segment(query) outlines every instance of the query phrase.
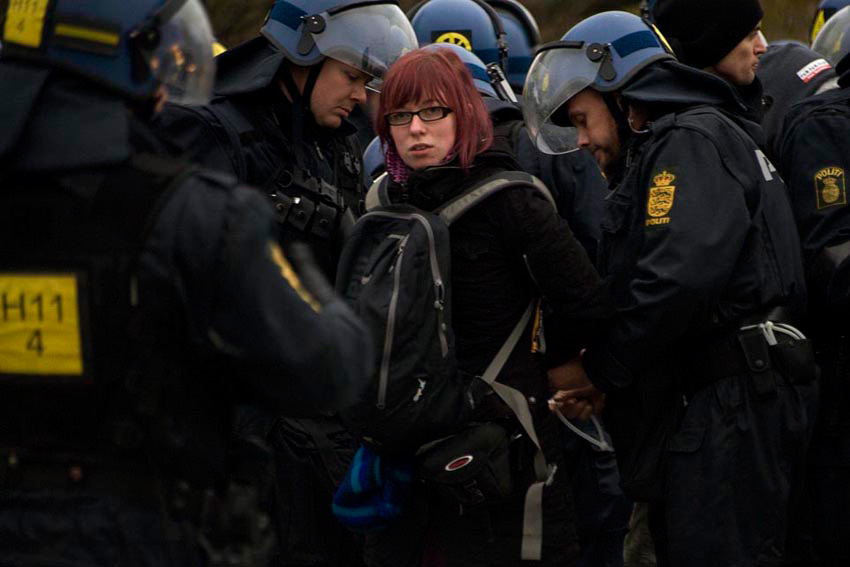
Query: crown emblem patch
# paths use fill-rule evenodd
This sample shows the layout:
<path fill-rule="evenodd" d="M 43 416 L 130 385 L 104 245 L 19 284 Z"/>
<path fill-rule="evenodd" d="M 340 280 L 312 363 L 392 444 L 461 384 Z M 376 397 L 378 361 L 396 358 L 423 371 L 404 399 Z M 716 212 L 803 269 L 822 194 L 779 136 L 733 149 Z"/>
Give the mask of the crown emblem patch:
<path fill-rule="evenodd" d="M 649 188 L 647 204 L 645 227 L 669 224 L 670 220 L 669 214 L 673 206 L 676 188 L 673 184 L 677 177 L 666 169 L 652 177 L 653 186 Z"/>
<path fill-rule="evenodd" d="M 817 209 L 823 209 L 829 207 L 843 205 L 847 204 L 846 194 L 844 169 L 833 166 L 821 169 L 814 175 L 816 197 L 817 201 Z"/>

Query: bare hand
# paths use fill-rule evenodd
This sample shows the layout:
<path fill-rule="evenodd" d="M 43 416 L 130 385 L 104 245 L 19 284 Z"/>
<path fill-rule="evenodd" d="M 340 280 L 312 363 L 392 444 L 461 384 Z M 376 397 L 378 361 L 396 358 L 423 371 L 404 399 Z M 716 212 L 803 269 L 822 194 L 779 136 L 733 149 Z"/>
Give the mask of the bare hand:
<path fill-rule="evenodd" d="M 577 357 L 558 367 L 553 368 L 548 371 L 549 384 L 552 389 L 557 390 L 568 390 L 586 387 L 592 385 L 584 370 L 581 359 Z"/>
<path fill-rule="evenodd" d="M 584 422 L 593 415 L 599 415 L 604 408 L 605 402 L 605 394 L 599 391 L 591 385 L 575 389 L 557 391 L 549 403 L 550 411 L 559 411 L 566 417 L 570 419 L 578 419 Z"/>

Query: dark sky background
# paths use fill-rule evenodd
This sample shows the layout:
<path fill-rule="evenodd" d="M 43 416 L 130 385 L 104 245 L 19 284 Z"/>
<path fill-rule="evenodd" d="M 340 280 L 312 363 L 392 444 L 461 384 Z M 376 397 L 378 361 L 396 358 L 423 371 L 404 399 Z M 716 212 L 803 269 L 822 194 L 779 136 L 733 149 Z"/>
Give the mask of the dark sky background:
<path fill-rule="evenodd" d="M 520 0 L 532 12 L 540 25 L 544 41 L 558 39 L 574 24 L 588 16 L 601 11 L 616 9 L 637 12 L 639 2 L 618 0 Z M 218 38 L 225 46 L 233 46 L 257 34 L 265 16 L 274 0 L 205 0 Z M 789 39 L 808 41 L 807 35 L 819 0 L 762 0 L 765 13 L 763 28 L 768 40 Z M 400 4 L 405 11 L 415 4 L 415 0 L 400 0 Z M 703 0 L 690 0 L 696 2 Z"/>

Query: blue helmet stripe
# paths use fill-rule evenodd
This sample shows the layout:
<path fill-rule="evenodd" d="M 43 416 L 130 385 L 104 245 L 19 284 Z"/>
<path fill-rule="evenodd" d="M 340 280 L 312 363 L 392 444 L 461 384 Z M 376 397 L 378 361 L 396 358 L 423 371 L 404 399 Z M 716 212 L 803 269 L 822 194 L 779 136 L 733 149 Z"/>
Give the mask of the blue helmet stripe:
<path fill-rule="evenodd" d="M 662 47 L 654 34 L 648 30 L 644 31 L 637 31 L 626 35 L 612 42 L 612 46 L 621 58 L 625 58 L 636 52 L 644 49 Z"/>
<path fill-rule="evenodd" d="M 269 17 L 285 25 L 293 30 L 297 30 L 302 23 L 302 17 L 308 15 L 307 12 L 296 6 L 287 2 L 277 2 L 272 9 Z"/>
<path fill-rule="evenodd" d="M 473 79 L 477 79 L 489 84 L 489 77 L 485 69 L 469 63 L 467 63 L 466 66 L 469 70 L 472 75 Z"/>

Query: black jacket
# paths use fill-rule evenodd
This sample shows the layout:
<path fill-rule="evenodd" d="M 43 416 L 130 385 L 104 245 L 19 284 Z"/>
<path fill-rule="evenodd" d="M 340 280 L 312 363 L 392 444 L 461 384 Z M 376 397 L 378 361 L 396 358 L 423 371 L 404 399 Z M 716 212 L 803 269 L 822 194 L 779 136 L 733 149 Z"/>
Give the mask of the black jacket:
<path fill-rule="evenodd" d="M 783 138 L 783 122 L 791 106 L 803 99 L 833 87 L 837 79 L 836 74 L 829 63 L 818 53 L 795 41 L 777 44 L 770 44 L 759 62 L 758 75 L 764 87 L 766 107 L 762 124 L 768 144 L 768 156 L 778 164 L 781 160 L 781 146 Z"/>
<path fill-rule="evenodd" d="M 542 295 L 548 307 L 544 320 L 547 358 L 531 352 L 532 332 L 530 328 L 504 369 L 500 380 L 537 399 L 537 403 L 544 408 L 547 397 L 546 369 L 573 357 L 599 333 L 613 312 L 606 293 L 584 250 L 544 197 L 526 189 L 506 189 L 482 202 L 451 226 L 453 319 L 459 369 L 474 375 L 481 375 L 534 297 Z M 501 170 L 518 169 L 507 147 L 494 147 L 478 156 L 468 173 L 453 165 L 435 167 L 413 173 L 404 187 L 391 182 L 389 189 L 391 199 L 406 200 L 425 210 L 431 210 Z"/>
<path fill-rule="evenodd" d="M 341 300 L 331 299 L 315 311 L 277 247 L 277 228 L 271 207 L 260 193 L 237 185 L 231 177 L 177 168 L 177 173 L 164 181 L 134 161 L 144 155 L 166 168 L 175 167 L 152 132 L 129 113 L 123 101 L 80 80 L 43 69 L 5 62 L 0 63 L 0 91 L 19 94 L 0 106 L 0 120 L 7 125 L 0 133 L 0 157 L 3 190 L 0 194 L 0 236 L 7 244 L 0 255 L 1 271 L 42 270 L 80 273 L 79 304 L 86 372 L 93 372 L 93 389 L 80 389 L 85 404 L 75 407 L 64 388 L 57 389 L 58 409 L 53 420 L 42 420 L 41 427 L 59 429 L 58 423 L 76 423 L 81 415 L 98 419 L 111 400 L 96 393 L 106 383 L 123 385 L 130 359 L 116 355 L 141 344 L 151 376 L 137 376 L 139 385 L 174 378 L 172 386 L 209 396 L 221 396 L 221 385 L 233 396 L 214 400 L 227 405 L 241 400 L 261 402 L 284 414 L 337 406 L 346 395 L 342 383 L 358 384 L 368 372 L 365 355 L 371 347 L 360 324 Z M 42 416 L 54 409 L 47 394 L 36 398 L 3 390 L 4 435 L 24 428 L 9 409 L 34 400 Z M 138 196 L 157 190 L 164 194 L 148 209 L 136 208 Z M 130 226 L 138 226 L 142 239 L 118 247 Z M 227 420 L 198 428 L 197 433 L 230 427 Z M 195 415 L 191 396 L 179 410 L 181 416 Z M 126 187 L 110 180 L 128 180 Z M 40 415 L 31 411 L 29 421 Z"/>
<path fill-rule="evenodd" d="M 782 179 L 754 140 L 762 139 L 758 126 L 744 117 L 747 107 L 724 80 L 675 62 L 663 62 L 649 66 L 623 90 L 623 97 L 647 104 L 653 117 L 647 133 L 633 137 L 627 147 L 624 173 L 605 202 L 600 271 L 607 280 L 619 311 L 616 323 L 599 346 L 589 348 L 584 358 L 587 372 L 596 386 L 606 391 L 631 385 L 634 377 L 661 362 L 696 353 L 714 338 L 737 330 L 745 318 L 764 316 L 772 307 L 783 306 L 800 313 L 805 307 L 805 289 L 800 248 Z"/>
<path fill-rule="evenodd" d="M 808 98 L 793 106 L 786 119 L 784 140 L 782 146 L 782 173 L 788 185 L 802 243 L 814 315 L 820 326 L 827 322 L 832 330 L 835 323 L 844 330 L 850 308 L 850 209 L 847 205 L 846 169 L 850 166 L 850 141 L 848 135 L 850 124 L 850 88 L 843 88 Z"/>
<path fill-rule="evenodd" d="M 522 169 L 540 179 L 550 190 L 556 202 L 559 214 L 567 221 L 575 237 L 584 247 L 592 261 L 596 261 L 603 201 L 607 191 L 607 183 L 591 155 L 584 150 L 558 155 L 548 155 L 541 152 L 535 147 L 525 126 L 521 111 L 516 105 L 488 97 L 484 97 L 494 123 L 496 138 L 503 138 L 509 145 Z"/>
<path fill-rule="evenodd" d="M 285 58 L 262 37 L 256 37 L 219 55 L 214 99 L 206 106 L 168 105 L 154 124 L 163 137 L 171 141 L 177 155 L 206 167 L 233 175 L 242 183 L 259 188 L 266 194 L 308 199 L 342 211 L 347 207 L 354 215 L 359 215 L 361 206 L 361 150 L 356 138 L 356 128 L 345 120 L 338 129 L 319 128 L 310 112 L 305 109 L 297 110 L 284 95 L 276 78 Z M 307 209 L 303 218 L 295 214 L 297 205 L 287 205 L 281 240 L 285 245 L 296 240 L 305 240 L 310 243 L 326 274 L 332 277 L 341 243 L 339 234 L 326 238 L 318 234 L 319 215 Z M 307 187 L 301 180 L 311 182 Z M 342 222 L 339 216 L 334 223 Z"/>

